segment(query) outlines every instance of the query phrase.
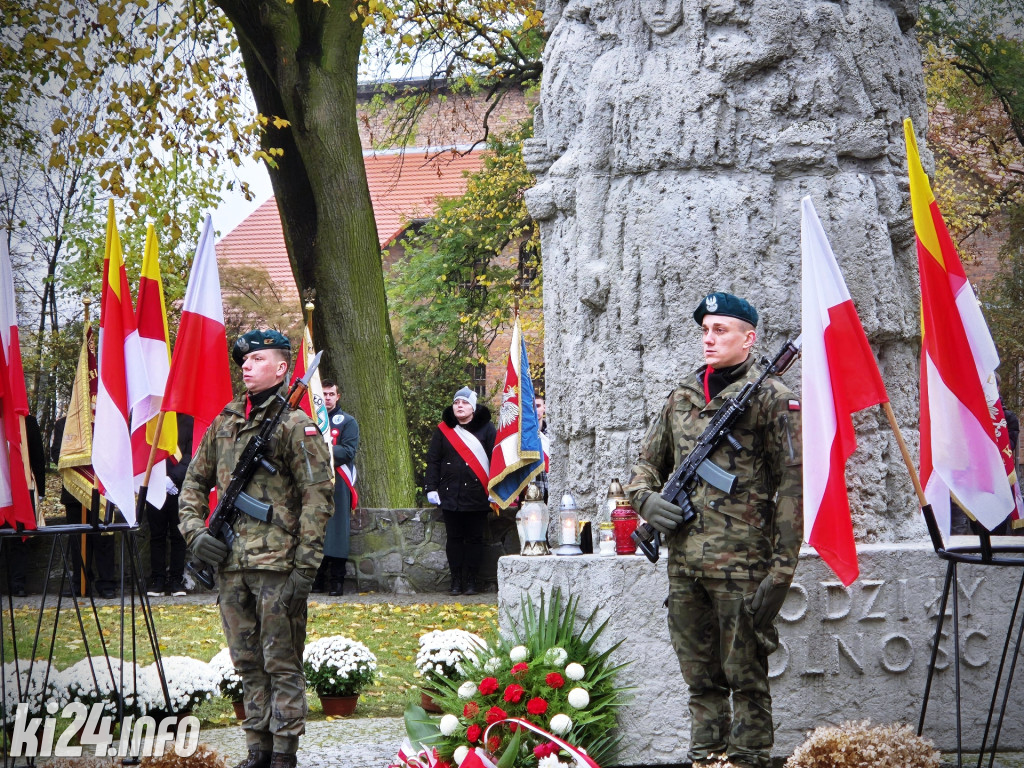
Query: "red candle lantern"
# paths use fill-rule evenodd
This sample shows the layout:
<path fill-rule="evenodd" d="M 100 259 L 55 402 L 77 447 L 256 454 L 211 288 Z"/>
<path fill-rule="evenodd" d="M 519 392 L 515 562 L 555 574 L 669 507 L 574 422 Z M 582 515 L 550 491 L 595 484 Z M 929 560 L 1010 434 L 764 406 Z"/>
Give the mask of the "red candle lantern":
<path fill-rule="evenodd" d="M 626 500 L 619 500 L 616 507 L 611 515 L 615 536 L 617 555 L 634 555 L 636 551 L 636 545 L 631 538 L 631 534 L 636 530 L 638 523 L 638 515 Z"/>

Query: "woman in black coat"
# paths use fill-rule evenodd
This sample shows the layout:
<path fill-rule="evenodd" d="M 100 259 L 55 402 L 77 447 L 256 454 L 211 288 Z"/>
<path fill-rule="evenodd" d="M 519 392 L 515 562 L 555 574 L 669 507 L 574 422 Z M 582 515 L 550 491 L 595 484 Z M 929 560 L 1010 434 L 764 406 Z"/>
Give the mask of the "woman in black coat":
<path fill-rule="evenodd" d="M 489 408 L 476 404 L 477 394 L 465 386 L 454 394 L 452 406 L 445 409 L 440 423 L 434 433 L 428 450 L 425 483 L 428 501 L 441 507 L 447 535 L 447 554 L 451 575 L 450 594 L 476 594 L 478 576 L 483 554 L 484 529 L 490 505 L 486 481 L 496 434 Z"/>

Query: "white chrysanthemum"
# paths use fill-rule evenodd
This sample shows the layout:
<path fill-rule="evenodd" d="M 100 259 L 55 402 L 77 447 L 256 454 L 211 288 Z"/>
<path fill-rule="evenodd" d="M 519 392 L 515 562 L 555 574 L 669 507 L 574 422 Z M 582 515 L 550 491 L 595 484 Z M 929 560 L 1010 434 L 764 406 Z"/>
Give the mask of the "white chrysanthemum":
<path fill-rule="evenodd" d="M 558 760 L 557 756 L 553 755 L 549 755 L 539 759 L 538 764 L 538 768 L 568 768 L 568 764 L 562 762 Z"/>
<path fill-rule="evenodd" d="M 437 630 L 426 633 L 419 638 L 419 649 L 415 663 L 420 674 L 424 676 L 451 677 L 463 674 L 463 661 L 475 663 L 482 652 L 487 650 L 487 644 L 481 637 L 461 629 Z"/>
<path fill-rule="evenodd" d="M 44 691 L 43 681 L 47 676 L 47 663 L 42 660 L 18 660 L 17 665 L 13 661 L 3 665 L 2 671 L 5 695 L 4 700 L 0 701 L 0 718 L 7 723 L 12 723 L 16 715 L 16 708 L 18 703 L 28 704 L 30 717 L 43 713 L 43 701 L 55 700 L 55 696 L 49 693 L 53 686 L 54 679 L 60 674 L 55 667 L 49 670 L 49 680 Z M 58 702 L 60 708 L 64 705 Z"/>
<path fill-rule="evenodd" d="M 544 659 L 545 663 L 553 666 L 560 667 L 564 665 L 568 657 L 568 653 L 564 648 L 558 647 L 552 647 L 546 651 Z"/>
<path fill-rule="evenodd" d="M 466 681 L 458 688 L 458 697 L 465 700 L 471 699 L 477 692 L 477 685 L 472 681 Z"/>
<path fill-rule="evenodd" d="M 455 749 L 453 756 L 456 765 L 460 766 L 466 758 L 469 751 L 468 747 L 463 745 Z"/>
<path fill-rule="evenodd" d="M 229 649 L 224 648 L 213 657 L 209 663 L 210 667 L 219 678 L 219 686 L 221 695 L 233 701 L 241 701 L 243 692 L 242 679 L 237 673 L 231 659 Z"/>
<path fill-rule="evenodd" d="M 582 680 L 585 675 L 585 670 L 583 666 L 578 663 L 574 662 L 568 665 L 565 669 L 566 676 L 570 679 L 576 681 Z"/>
<path fill-rule="evenodd" d="M 446 737 L 453 735 L 459 727 L 459 720 L 454 714 L 446 714 L 441 718 L 439 726 L 441 734 Z"/>
<path fill-rule="evenodd" d="M 503 666 L 503 660 L 497 657 L 492 657 L 484 664 L 485 671 L 489 673 L 494 674 L 501 670 Z"/>
<path fill-rule="evenodd" d="M 567 733 L 571 730 L 573 724 L 571 719 L 566 714 L 558 713 L 552 717 L 549 724 L 551 731 L 557 735 L 563 735 Z"/>
<path fill-rule="evenodd" d="M 509 655 L 513 663 L 517 663 L 525 661 L 529 655 L 528 649 L 524 646 L 520 645 L 512 648 Z"/>
<path fill-rule="evenodd" d="M 585 709 L 590 704 L 590 697 L 588 692 L 584 689 L 580 687 L 576 687 L 569 691 L 567 698 L 570 705 L 579 710 Z"/>

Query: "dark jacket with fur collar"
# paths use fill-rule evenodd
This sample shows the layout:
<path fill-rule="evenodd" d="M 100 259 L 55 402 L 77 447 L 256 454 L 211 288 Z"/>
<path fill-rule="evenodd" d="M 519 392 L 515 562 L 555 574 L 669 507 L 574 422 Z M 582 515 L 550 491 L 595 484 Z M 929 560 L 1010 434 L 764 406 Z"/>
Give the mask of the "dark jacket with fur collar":
<path fill-rule="evenodd" d="M 438 426 L 433 434 L 426 461 L 427 465 L 424 486 L 425 492 L 438 491 L 442 509 L 452 511 L 487 511 L 489 507 L 488 492 L 480 483 L 473 472 Z M 496 433 L 489 408 L 482 404 L 477 406 L 472 419 L 464 428 L 473 434 L 481 443 L 487 456 L 491 455 L 494 445 Z M 453 429 L 458 423 L 451 405 L 443 411 L 442 421 Z"/>

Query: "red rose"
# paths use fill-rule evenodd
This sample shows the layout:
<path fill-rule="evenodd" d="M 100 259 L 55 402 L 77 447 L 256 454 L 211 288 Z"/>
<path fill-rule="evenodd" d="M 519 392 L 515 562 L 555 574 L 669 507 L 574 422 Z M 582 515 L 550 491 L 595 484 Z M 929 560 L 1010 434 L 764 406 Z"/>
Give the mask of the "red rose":
<path fill-rule="evenodd" d="M 479 705 L 475 702 L 468 702 L 464 707 L 463 713 L 463 717 L 467 719 L 471 719 L 475 717 L 479 712 Z"/>
<path fill-rule="evenodd" d="M 489 725 L 502 720 L 507 719 L 508 715 L 504 710 L 496 706 L 492 706 L 487 712 L 485 717 L 487 725 Z"/>
<path fill-rule="evenodd" d="M 483 695 L 490 695 L 494 693 L 498 690 L 498 682 L 496 678 L 493 677 L 489 677 L 482 680 L 479 686 L 479 692 Z"/>
<path fill-rule="evenodd" d="M 519 724 L 514 722 L 509 724 L 509 729 L 511 733 L 515 733 L 519 728 Z"/>
<path fill-rule="evenodd" d="M 564 679 L 560 673 L 553 672 L 546 675 L 545 681 L 548 686 L 557 689 L 562 688 L 565 683 Z M 481 692 L 484 685 L 481 683 Z"/>
<path fill-rule="evenodd" d="M 500 745 L 500 738 L 497 736 L 492 736 L 487 742 L 487 747 L 489 751 L 493 753 L 497 751 Z"/>
<path fill-rule="evenodd" d="M 534 715 L 543 715 L 546 711 L 548 707 L 548 703 L 543 698 L 536 697 L 529 700 L 527 704 L 527 713 Z"/>
<path fill-rule="evenodd" d="M 440 761 L 436 764 L 436 768 L 453 768 L 451 764 L 445 761 Z"/>
<path fill-rule="evenodd" d="M 525 662 L 521 662 L 516 664 L 511 668 L 511 674 L 516 675 L 527 672 L 530 666 Z"/>
<path fill-rule="evenodd" d="M 476 743 L 479 739 L 482 733 L 482 728 L 478 725 L 475 724 L 470 726 L 467 730 L 467 740 L 471 743 Z"/>
<path fill-rule="evenodd" d="M 558 754 L 560 748 L 558 745 L 552 742 L 548 742 L 547 744 L 542 744 L 535 747 L 533 751 L 535 755 L 538 759 Z"/>
<path fill-rule="evenodd" d="M 513 703 L 518 703 L 524 694 L 524 689 L 519 684 L 511 684 L 505 688 L 503 697 L 506 702 Z"/>

